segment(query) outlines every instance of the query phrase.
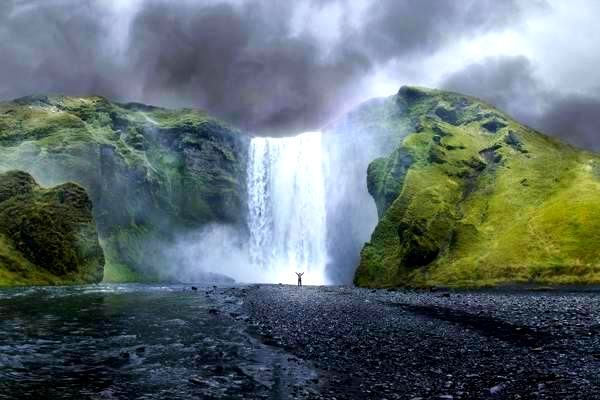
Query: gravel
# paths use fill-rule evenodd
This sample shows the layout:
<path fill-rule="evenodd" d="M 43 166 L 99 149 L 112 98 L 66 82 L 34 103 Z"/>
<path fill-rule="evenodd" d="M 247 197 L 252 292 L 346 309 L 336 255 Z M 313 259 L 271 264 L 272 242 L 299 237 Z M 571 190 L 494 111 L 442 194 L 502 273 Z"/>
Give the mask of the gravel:
<path fill-rule="evenodd" d="M 224 310 L 248 326 L 248 331 L 266 344 L 279 347 L 316 367 L 319 372 L 318 389 L 311 391 L 311 398 L 320 399 L 567 399 L 600 399 L 600 292 L 470 292 L 448 293 L 374 290 L 346 287 L 305 287 L 262 285 L 243 288 L 224 289 L 223 294 L 227 300 L 220 305 Z"/>

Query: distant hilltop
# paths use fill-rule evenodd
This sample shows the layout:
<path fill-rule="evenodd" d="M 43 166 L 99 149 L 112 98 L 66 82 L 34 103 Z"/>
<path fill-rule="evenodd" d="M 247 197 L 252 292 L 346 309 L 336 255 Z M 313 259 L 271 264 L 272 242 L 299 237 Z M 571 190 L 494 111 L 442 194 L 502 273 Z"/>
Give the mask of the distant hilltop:
<path fill-rule="evenodd" d="M 368 188 L 377 205 L 380 219 L 370 241 L 363 249 L 354 283 L 363 286 L 431 286 L 474 287 L 518 283 L 559 284 L 599 284 L 600 278 L 600 156 L 571 147 L 520 124 L 504 113 L 477 99 L 455 93 L 415 87 L 402 87 L 398 94 L 377 106 L 388 112 L 365 112 L 364 118 L 356 118 L 356 123 L 393 126 L 412 126 L 390 155 L 373 161 L 368 170 Z M 386 115 L 385 121 L 373 121 L 370 115 Z"/>

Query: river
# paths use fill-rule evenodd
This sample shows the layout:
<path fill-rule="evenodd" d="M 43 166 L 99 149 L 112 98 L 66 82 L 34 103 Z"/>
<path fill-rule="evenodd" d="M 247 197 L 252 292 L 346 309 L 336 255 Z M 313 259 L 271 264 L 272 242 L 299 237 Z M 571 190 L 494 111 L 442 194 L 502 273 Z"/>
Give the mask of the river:
<path fill-rule="evenodd" d="M 228 289 L 205 287 L 193 291 L 190 286 L 170 285 L 92 285 L 94 286 L 0 289 L 0 399 L 122 399 L 256 398 L 285 399 L 293 392 L 295 397 L 317 375 L 312 369 L 288 354 L 260 343 L 247 333 L 240 315 L 222 310 L 235 310 L 241 299 L 226 295 Z"/>

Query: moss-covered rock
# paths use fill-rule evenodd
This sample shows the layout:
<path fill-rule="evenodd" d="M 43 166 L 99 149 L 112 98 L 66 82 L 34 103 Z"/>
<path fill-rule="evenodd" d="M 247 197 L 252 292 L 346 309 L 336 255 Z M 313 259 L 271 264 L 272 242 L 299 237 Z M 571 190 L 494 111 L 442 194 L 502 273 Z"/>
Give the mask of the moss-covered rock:
<path fill-rule="evenodd" d="M 397 109 L 388 125 L 398 125 L 397 135 L 401 144 L 386 157 L 373 161 L 368 170 L 368 187 L 378 207 L 380 219 L 370 241 L 363 249 L 354 282 L 362 286 L 439 286 L 470 287 L 515 283 L 562 284 L 600 284 L 600 180 L 596 167 L 600 161 L 598 155 L 576 149 L 523 126 L 500 111 L 479 100 L 454 93 L 405 86 L 393 99 Z M 405 127 L 411 124 L 415 128 L 407 134 Z"/>
<path fill-rule="evenodd" d="M 40 188 L 31 175 L 21 171 L 10 171 L 0 175 L 0 285 L 86 283 L 100 282 L 103 278 L 104 256 L 99 242 L 92 211 L 92 204 L 84 188 L 74 183 L 68 183 L 49 189 Z"/>
<path fill-rule="evenodd" d="M 167 244 L 180 232 L 197 228 L 211 222 L 244 225 L 246 208 L 245 179 L 248 138 L 203 112 L 189 109 L 171 110 L 138 104 L 117 104 L 100 97 L 34 96 L 0 104 L 0 171 L 18 169 L 26 171 L 43 185 L 54 185 L 71 181 L 83 186 L 89 193 L 94 205 L 94 214 L 107 259 L 107 277 L 123 277 L 127 280 L 170 278 L 162 273 L 170 262 L 159 250 L 158 243 Z"/>

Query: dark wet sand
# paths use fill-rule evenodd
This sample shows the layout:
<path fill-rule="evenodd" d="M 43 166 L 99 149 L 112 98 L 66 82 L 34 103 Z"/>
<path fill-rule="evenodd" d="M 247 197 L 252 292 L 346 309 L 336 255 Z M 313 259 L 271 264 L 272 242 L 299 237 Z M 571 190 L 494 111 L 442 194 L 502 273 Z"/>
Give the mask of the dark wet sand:
<path fill-rule="evenodd" d="M 249 331 L 264 343 L 283 349 L 318 369 L 319 379 L 315 387 L 295 390 L 310 398 L 337 399 L 476 399 L 495 398 L 518 399 L 600 399 L 600 294 L 596 292 L 492 292 L 434 293 L 359 289 L 346 287 L 304 287 L 262 285 L 243 288 L 217 290 L 214 296 L 243 299 L 243 305 L 220 302 L 225 312 L 246 323 Z"/>

